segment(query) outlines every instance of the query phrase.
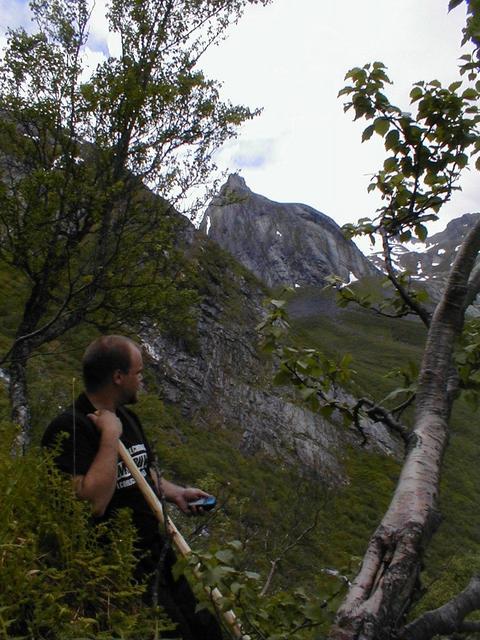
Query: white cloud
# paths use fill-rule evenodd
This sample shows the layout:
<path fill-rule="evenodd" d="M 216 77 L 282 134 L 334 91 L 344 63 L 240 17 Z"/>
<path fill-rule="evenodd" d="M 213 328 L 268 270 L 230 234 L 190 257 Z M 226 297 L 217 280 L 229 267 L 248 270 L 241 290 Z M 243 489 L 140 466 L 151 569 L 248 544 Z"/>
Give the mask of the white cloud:
<path fill-rule="evenodd" d="M 98 50 L 94 50 L 87 46 L 84 52 L 84 68 L 82 78 L 83 81 L 87 81 L 95 70 L 99 64 L 100 64 L 104 61 L 106 56 L 102 51 Z"/>
<path fill-rule="evenodd" d="M 381 141 L 376 139 L 361 145 L 361 133 L 366 124 L 352 122 L 351 113 L 344 114 L 341 100 L 336 98 L 347 69 L 380 59 L 386 64 L 396 85 L 388 88 L 388 95 L 404 109 L 409 109 L 408 95 L 413 81 L 438 77 L 446 83 L 456 79 L 463 17 L 461 8 L 447 14 L 447 2 L 406 0 L 400 3 L 371 0 L 361 3 L 356 1 L 318 0 L 277 0 L 267 7 L 252 6 L 224 43 L 208 52 L 203 65 L 208 75 L 224 80 L 223 94 L 233 100 L 254 107 L 263 107 L 263 112 L 257 119 L 244 125 L 237 144 L 245 146 L 262 137 L 275 140 L 275 154 L 262 166 L 244 167 L 242 175 L 253 190 L 275 200 L 305 202 L 333 217 L 340 224 L 373 215 L 381 200 L 366 191 L 371 176 L 380 167 L 384 157 Z M 463 197 L 456 197 L 445 213 L 446 220 L 472 208 L 478 186 L 466 178 Z M 227 152 L 222 158 L 226 165 L 232 158 Z"/>
<path fill-rule="evenodd" d="M 224 148 L 217 158 L 217 161 L 228 164 L 234 171 L 245 169 L 265 169 L 274 161 L 275 149 L 275 141 L 272 139 L 245 139 L 240 138 L 239 140 L 231 140 Z"/>
<path fill-rule="evenodd" d="M 5 32 L 8 27 L 14 29 L 22 26 L 28 30 L 31 24 L 28 1 L 14 0 L 0 0 L 0 32 Z"/>

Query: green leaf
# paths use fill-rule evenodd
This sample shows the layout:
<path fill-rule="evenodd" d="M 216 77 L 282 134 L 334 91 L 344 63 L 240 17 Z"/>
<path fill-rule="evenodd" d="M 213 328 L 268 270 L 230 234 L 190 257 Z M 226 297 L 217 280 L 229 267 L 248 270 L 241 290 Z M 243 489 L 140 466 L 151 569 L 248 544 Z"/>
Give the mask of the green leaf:
<path fill-rule="evenodd" d="M 284 308 L 286 305 L 286 300 L 281 300 L 271 299 L 270 302 L 271 305 L 277 308 Z"/>
<path fill-rule="evenodd" d="M 215 553 L 215 557 L 221 562 L 226 564 L 232 562 L 233 558 L 233 553 L 232 551 L 227 549 L 223 549 Z"/>
<path fill-rule="evenodd" d="M 303 400 L 307 400 L 311 398 L 312 396 L 316 395 L 317 391 L 315 388 L 307 387 L 308 388 L 303 388 L 300 392 L 300 394 Z"/>
<path fill-rule="evenodd" d="M 398 144 L 400 135 L 398 130 L 394 129 L 391 129 L 386 136 L 385 141 L 385 146 L 386 150 L 395 149 Z"/>
<path fill-rule="evenodd" d="M 462 4 L 463 0 L 449 0 L 448 9 L 448 11 L 452 11 L 455 8 Z"/>
<path fill-rule="evenodd" d="M 335 408 L 331 405 L 322 406 L 319 410 L 320 415 L 326 419 L 328 420 L 332 416 L 334 409 Z"/>
<path fill-rule="evenodd" d="M 471 88 L 467 88 L 462 94 L 462 98 L 468 100 L 474 100 L 478 99 L 478 93 L 475 89 Z"/>
<path fill-rule="evenodd" d="M 340 96 L 346 95 L 353 92 L 354 91 L 354 87 L 348 86 L 346 86 L 338 92 L 337 97 L 342 97 Z"/>
<path fill-rule="evenodd" d="M 390 127 L 390 123 L 388 119 L 383 117 L 380 117 L 376 119 L 375 118 L 374 125 L 375 132 L 382 136 L 384 136 L 388 131 Z"/>
<path fill-rule="evenodd" d="M 480 155 L 476 160 L 475 165 L 476 169 L 480 171 Z"/>
<path fill-rule="evenodd" d="M 232 540 L 227 543 L 228 546 L 232 548 L 236 551 L 241 551 L 243 547 L 243 545 L 241 541 L 239 540 Z"/>
<path fill-rule="evenodd" d="M 417 301 L 421 303 L 425 303 L 429 301 L 430 297 L 427 291 L 423 289 L 416 292 L 415 293 L 415 297 Z"/>
<path fill-rule="evenodd" d="M 375 130 L 374 126 L 372 125 L 370 125 L 363 131 L 362 136 L 362 142 L 364 142 L 370 139 L 373 134 Z"/>
<path fill-rule="evenodd" d="M 353 359 L 353 357 L 351 353 L 345 353 L 340 362 L 341 367 L 348 367 L 351 363 Z"/>
<path fill-rule="evenodd" d="M 354 68 L 348 72 L 347 77 L 349 77 L 358 82 L 359 82 L 363 81 L 366 77 L 366 73 L 365 69 L 357 67 Z"/>
<path fill-rule="evenodd" d="M 429 186 L 436 184 L 438 180 L 438 176 L 436 172 L 432 171 L 426 174 L 424 178 L 424 183 Z"/>
<path fill-rule="evenodd" d="M 462 81 L 458 81 L 451 83 L 448 88 L 450 92 L 455 92 L 459 89 L 462 84 Z"/>
<path fill-rule="evenodd" d="M 425 226 L 421 224 L 417 224 L 415 227 L 415 232 L 420 241 L 424 242 L 426 239 L 428 235 L 428 231 L 426 227 Z"/>
<path fill-rule="evenodd" d="M 226 576 L 237 572 L 232 567 L 221 565 L 219 565 L 205 572 L 205 582 L 210 585 L 216 585 L 220 583 Z"/>
<path fill-rule="evenodd" d="M 389 173 L 395 171 L 397 168 L 397 162 L 396 158 L 392 156 L 392 157 L 387 158 L 384 162 L 384 170 Z"/>
<path fill-rule="evenodd" d="M 464 168 L 468 163 L 468 158 L 467 154 L 463 153 L 461 153 L 456 156 L 456 162 L 460 168 Z"/>
<path fill-rule="evenodd" d="M 410 95 L 411 101 L 412 103 L 420 99 L 423 95 L 423 91 L 420 87 L 416 86 L 411 90 Z"/>
<path fill-rule="evenodd" d="M 255 580 L 260 580 L 260 574 L 250 571 L 244 571 L 245 575 L 248 579 Z"/>
<path fill-rule="evenodd" d="M 298 359 L 296 362 L 297 368 L 299 368 L 305 371 L 306 371 L 309 369 L 309 365 L 307 361 Z"/>
<path fill-rule="evenodd" d="M 237 582 L 233 582 L 230 586 L 230 589 L 233 594 L 236 595 L 244 588 L 244 584 L 243 586 L 242 584 Z"/>
<path fill-rule="evenodd" d="M 276 373 L 273 379 L 273 383 L 276 385 L 283 385 L 288 383 L 291 381 L 291 377 L 292 375 L 289 371 L 285 369 L 282 369 Z"/>

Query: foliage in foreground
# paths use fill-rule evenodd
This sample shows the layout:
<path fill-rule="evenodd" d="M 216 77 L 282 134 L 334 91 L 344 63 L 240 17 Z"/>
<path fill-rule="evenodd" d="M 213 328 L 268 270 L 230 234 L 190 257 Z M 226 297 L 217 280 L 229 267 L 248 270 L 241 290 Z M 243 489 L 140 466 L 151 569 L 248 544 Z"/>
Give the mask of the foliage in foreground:
<path fill-rule="evenodd" d="M 440 606 L 408 622 L 407 617 L 421 594 L 420 579 L 425 551 L 440 522 L 439 488 L 444 455 L 451 431 L 450 418 L 454 402 L 465 389 L 474 403 L 478 389 L 478 328 L 472 320 L 464 333 L 466 311 L 480 292 L 478 261 L 480 246 L 480 222 L 476 224 L 460 242 L 441 296 L 430 305 L 424 286 L 418 287 L 414 275 L 399 268 L 395 261 L 395 246 L 415 238 L 424 243 L 429 233 L 425 223 L 437 220 L 441 208 L 459 188 L 460 174 L 476 158 L 475 167 L 480 170 L 480 125 L 478 67 L 478 26 L 480 3 L 468 3 L 470 15 L 464 41 L 471 39 L 477 52 L 462 56 L 461 76 L 467 74 L 467 86 L 461 79 L 444 88 L 438 80 L 416 82 L 410 94 L 412 114 L 391 103 L 383 91 L 390 82 L 381 61 L 354 68 L 345 75 L 349 83 L 339 94 L 346 96 L 345 111 L 353 110 L 356 118 L 372 122 L 363 130 L 363 142 L 376 134 L 383 139 L 387 156 L 382 167 L 373 177 L 368 191 L 379 190 L 383 202 L 372 219 L 364 218 L 344 229 L 350 236 L 365 235 L 381 241 L 384 276 L 390 292 L 380 303 L 337 281 L 341 307 L 352 303 L 392 318 L 415 314 L 428 331 L 418 376 L 410 371 L 402 388 L 393 390 L 381 401 L 371 389 L 369 395 L 345 403 L 343 390 L 338 390 L 337 382 L 343 386 L 351 380 L 348 357 L 338 363 L 313 347 L 300 349 L 282 343 L 286 301 L 272 300 L 273 310 L 259 328 L 264 332 L 265 346 L 276 353 L 280 366 L 276 382 L 294 384 L 310 407 L 328 417 L 336 410 L 361 431 L 360 415 L 382 423 L 403 439 L 405 447 L 405 459 L 395 492 L 382 520 L 370 538 L 361 567 L 335 617 L 329 637 L 341 640 L 391 640 L 392 636 L 408 640 L 426 640 L 435 636 L 480 631 L 480 624 L 470 616 L 480 610 L 480 580 L 477 572 L 465 589 Z M 404 412 L 413 407 L 413 420 Z"/>
<path fill-rule="evenodd" d="M 164 629 L 167 620 L 158 612 L 141 606 L 142 587 L 132 581 L 134 532 L 127 512 L 120 513 L 111 527 L 101 526 L 95 529 L 89 526 L 89 510 L 87 505 L 75 499 L 70 484 L 37 449 L 20 458 L 10 458 L 8 446 L 3 446 L 0 456 L 2 518 L 0 524 L 0 639 L 26 638 L 40 640 L 58 638 L 93 638 L 105 640 L 112 638 L 138 638 L 140 633 L 152 634 L 157 626 Z M 2 422 L 0 432 L 4 445 L 13 440 L 13 430 Z"/>
<path fill-rule="evenodd" d="M 292 637 L 298 640 L 318 640 L 325 635 L 333 619 L 334 613 L 348 581 L 345 576 L 331 574 L 328 588 L 323 587 L 322 594 L 308 591 L 299 585 L 290 589 L 280 590 L 267 594 L 268 584 L 259 573 L 242 569 L 240 565 L 245 551 L 242 541 L 234 540 L 220 547 L 214 547 L 206 552 L 192 554 L 189 558 L 178 563 L 177 571 L 182 571 L 189 577 L 194 588 L 201 607 L 210 606 L 223 622 L 225 612 L 234 612 L 242 633 L 252 640 L 287 640 Z M 224 624 L 224 629 L 233 640 L 235 636 L 229 626 Z M 216 589 L 217 597 L 213 597 Z M 218 589 L 221 595 L 218 599 Z"/>

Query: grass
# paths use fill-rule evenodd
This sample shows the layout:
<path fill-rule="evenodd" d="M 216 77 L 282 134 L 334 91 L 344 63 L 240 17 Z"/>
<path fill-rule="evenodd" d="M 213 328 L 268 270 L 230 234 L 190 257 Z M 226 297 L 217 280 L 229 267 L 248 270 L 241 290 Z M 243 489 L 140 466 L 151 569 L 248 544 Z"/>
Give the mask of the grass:
<path fill-rule="evenodd" d="M 336 310 L 334 314 L 316 315 L 292 320 L 292 335 L 295 342 L 324 350 L 328 355 L 339 357 L 349 352 L 354 355 L 353 369 L 357 372 L 353 377 L 355 393 L 365 393 L 379 400 L 393 388 L 394 384 L 386 375 L 410 361 L 419 365 L 426 336 L 426 332 L 422 324 L 415 320 L 385 318 L 368 311 L 352 308 Z M 295 298 L 312 295 L 312 289 L 299 292 Z M 322 294 L 328 300 L 332 295 L 326 292 Z"/>

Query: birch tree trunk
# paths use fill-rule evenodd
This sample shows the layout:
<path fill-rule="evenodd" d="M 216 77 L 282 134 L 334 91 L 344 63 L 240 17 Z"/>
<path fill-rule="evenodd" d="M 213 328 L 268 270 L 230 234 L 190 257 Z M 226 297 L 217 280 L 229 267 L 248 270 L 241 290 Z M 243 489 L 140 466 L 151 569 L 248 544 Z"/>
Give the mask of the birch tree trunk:
<path fill-rule="evenodd" d="M 391 503 L 379 526 L 369 542 L 361 568 L 337 614 L 330 636 L 334 640 L 383 640 L 399 636 L 405 615 L 411 604 L 419 578 L 424 550 L 439 523 L 438 496 L 442 458 L 448 441 L 448 422 L 455 391 L 450 386 L 454 342 L 463 327 L 469 277 L 480 248 L 480 223 L 476 224 L 465 240 L 452 267 L 446 288 L 433 316 L 426 343 L 420 374 L 414 423 L 414 435 Z"/>
<path fill-rule="evenodd" d="M 18 427 L 18 433 L 14 441 L 12 451 L 12 455 L 21 455 L 25 452 L 30 440 L 30 410 L 28 400 L 27 375 L 28 350 L 25 345 L 20 345 L 13 349 L 10 356 L 12 362 L 8 368 L 10 381 L 9 382 L 9 394 L 12 422 Z"/>

